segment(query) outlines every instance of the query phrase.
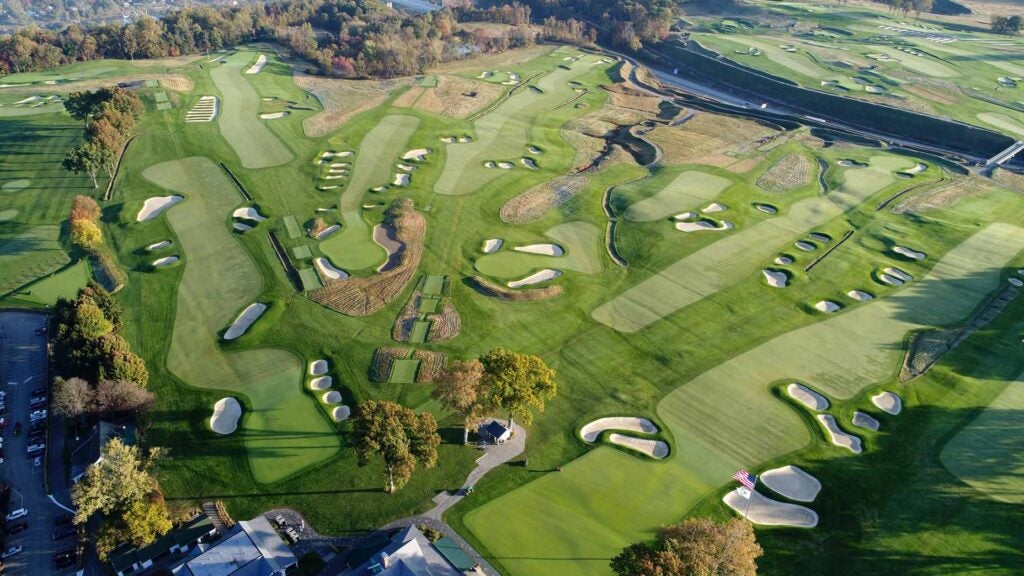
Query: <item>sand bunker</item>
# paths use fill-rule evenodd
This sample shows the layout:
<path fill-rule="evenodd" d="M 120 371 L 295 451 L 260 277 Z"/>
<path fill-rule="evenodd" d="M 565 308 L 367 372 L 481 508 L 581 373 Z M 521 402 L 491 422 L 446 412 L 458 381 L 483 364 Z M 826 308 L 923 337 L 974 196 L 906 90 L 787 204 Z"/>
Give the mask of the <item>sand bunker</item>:
<path fill-rule="evenodd" d="M 351 410 L 349 406 L 344 405 L 335 407 L 332 411 L 332 417 L 334 421 L 339 422 L 347 420 L 351 414 Z"/>
<path fill-rule="evenodd" d="M 263 216 L 253 207 L 243 207 L 235 210 L 231 215 L 235 218 L 239 218 L 251 220 L 259 222 L 265 221 L 268 219 Z"/>
<path fill-rule="evenodd" d="M 326 392 L 322 396 L 322 401 L 327 404 L 340 404 L 342 400 L 342 397 L 340 392 L 334 390 Z"/>
<path fill-rule="evenodd" d="M 692 220 L 700 216 L 695 212 L 685 212 L 680 214 L 673 216 L 673 220 L 679 221 L 683 221 Z"/>
<path fill-rule="evenodd" d="M 519 288 L 524 286 L 542 283 L 556 278 L 561 276 L 562 272 L 558 270 L 548 269 L 543 269 L 522 279 L 508 282 L 507 285 L 510 288 Z"/>
<path fill-rule="evenodd" d="M 737 489 L 726 494 L 723 498 L 723 502 L 737 513 L 746 518 L 754 524 L 776 526 L 786 526 L 802 528 L 812 528 L 817 526 L 818 520 L 817 513 L 806 507 L 794 504 L 781 502 L 768 498 L 756 492 L 752 493 L 749 500 L 743 497 Z"/>
<path fill-rule="evenodd" d="M 921 163 L 917 163 L 915 167 L 908 169 L 904 171 L 905 173 L 914 174 L 920 173 L 927 169 L 927 165 Z"/>
<path fill-rule="evenodd" d="M 309 387 L 314 390 L 320 391 L 329 389 L 332 386 L 333 382 L 332 378 L 329 376 L 319 376 L 311 379 L 309 383 Z"/>
<path fill-rule="evenodd" d="M 833 313 L 837 311 L 841 308 L 840 305 L 834 302 L 825 300 L 816 303 L 814 307 L 818 310 L 825 313 Z"/>
<path fill-rule="evenodd" d="M 176 195 L 167 196 L 153 197 L 146 199 L 143 206 L 137 214 L 137 221 L 146 221 L 154 219 L 161 215 L 167 209 L 184 199 L 182 196 Z"/>
<path fill-rule="evenodd" d="M 520 252 L 560 257 L 564 255 L 564 249 L 556 244 L 532 244 L 534 245 L 518 246 L 514 247 L 513 250 Z"/>
<path fill-rule="evenodd" d="M 706 220 L 700 220 L 696 222 L 677 222 L 674 227 L 680 231 L 687 233 L 702 231 L 724 231 L 733 229 L 733 224 L 727 220 L 722 220 L 720 224 L 716 225 Z"/>
<path fill-rule="evenodd" d="M 430 149 L 412 149 L 414 150 L 407 151 L 402 157 L 403 160 L 411 160 L 419 162 L 425 161 L 426 156 L 430 153 Z"/>
<path fill-rule="evenodd" d="M 668 444 L 660 440 L 646 439 L 612 433 L 609 437 L 609 441 L 614 444 L 625 447 L 632 450 L 640 452 L 656 459 L 664 459 L 669 453 Z"/>
<path fill-rule="evenodd" d="M 391 185 L 398 186 L 408 186 L 410 182 L 410 174 L 406 173 L 397 173 Z"/>
<path fill-rule="evenodd" d="M 888 267 L 883 270 L 884 274 L 897 278 L 903 282 L 911 282 L 914 278 L 910 275 L 901 269 L 894 267 Z"/>
<path fill-rule="evenodd" d="M 258 116 L 262 119 L 268 120 L 271 119 L 277 119 L 289 116 L 291 112 L 287 111 L 282 111 L 280 112 L 266 113 L 262 113 Z"/>
<path fill-rule="evenodd" d="M 233 229 L 239 232 L 246 232 L 252 230 L 253 228 L 252 226 L 244 223 L 236 222 L 233 225 Z"/>
<path fill-rule="evenodd" d="M 532 170 L 537 170 L 538 166 L 533 159 L 524 157 L 520 159 L 521 163 L 528 168 Z"/>
<path fill-rule="evenodd" d="M 154 251 L 162 249 L 168 247 L 172 244 L 171 240 L 165 240 L 148 245 L 146 248 L 147 251 Z"/>
<path fill-rule="evenodd" d="M 438 139 L 444 143 L 449 144 L 451 144 L 456 143 L 457 139 L 453 136 L 449 136 L 451 137 L 441 137 Z"/>
<path fill-rule="evenodd" d="M 321 158 L 347 157 L 353 156 L 351 155 L 355 154 L 351 151 L 329 151 L 321 153 Z"/>
<path fill-rule="evenodd" d="M 884 273 L 879 275 L 879 280 L 884 283 L 894 286 L 901 286 L 905 283 L 899 279 Z"/>
<path fill-rule="evenodd" d="M 1016 287 L 1020 287 L 1024 286 L 1024 282 L 1020 279 L 1013 277 L 1012 277 L 1008 279 L 1008 280 L 1010 284 Z"/>
<path fill-rule="evenodd" d="M 862 302 L 871 300 L 875 297 L 871 294 L 860 290 L 851 290 L 846 293 L 849 298 Z"/>
<path fill-rule="evenodd" d="M 241 415 L 241 405 L 234 397 L 227 397 L 219 400 L 215 403 L 213 414 L 210 419 L 210 426 L 213 431 L 218 434 L 225 435 L 235 432 Z"/>
<path fill-rule="evenodd" d="M 640 417 L 606 417 L 589 422 L 580 429 L 580 435 L 583 440 L 589 443 L 594 443 L 603 431 L 610 430 L 615 430 L 630 431 L 651 434 L 655 434 L 659 432 L 659 428 L 649 419 Z"/>
<path fill-rule="evenodd" d="M 844 167 L 865 167 L 868 165 L 863 163 L 848 159 L 844 159 L 837 162 L 838 165 Z"/>
<path fill-rule="evenodd" d="M 874 431 L 878 430 L 880 426 L 879 421 L 865 412 L 856 411 L 852 418 L 852 424 L 858 427 Z"/>
<path fill-rule="evenodd" d="M 514 168 L 514 164 L 510 162 L 506 162 L 502 161 L 497 163 L 497 167 L 500 169 L 507 170 Z"/>
<path fill-rule="evenodd" d="M 812 251 L 816 249 L 815 245 L 811 243 L 803 241 L 798 241 L 794 244 L 797 249 L 804 251 Z"/>
<path fill-rule="evenodd" d="M 263 54 L 259 54 L 258 58 L 252 66 L 246 70 L 246 74 L 257 74 L 262 71 L 262 70 L 267 63 L 267 57 Z"/>
<path fill-rule="evenodd" d="M 345 271 L 336 267 L 325 257 L 318 257 L 314 259 L 314 263 L 321 275 L 330 280 L 339 280 L 348 278 L 349 274 Z"/>
<path fill-rule="evenodd" d="M 497 164 L 493 161 L 487 161 L 482 165 L 486 168 L 495 168 Z"/>
<path fill-rule="evenodd" d="M 822 395 L 814 391 L 799 383 L 792 383 L 787 386 L 786 390 L 788 395 L 808 408 L 815 411 L 823 411 L 829 408 L 829 401 Z"/>
<path fill-rule="evenodd" d="M 258 303 L 254 303 L 245 308 L 226 331 L 223 337 L 226 340 L 233 340 L 243 335 L 258 318 L 264 313 L 267 308 L 267 304 Z"/>
<path fill-rule="evenodd" d="M 165 267 L 175 263 L 179 260 L 179 256 L 168 256 L 153 261 L 152 264 L 153 267 Z"/>
<path fill-rule="evenodd" d="M 335 163 L 331 163 L 328 167 L 332 169 L 337 168 L 348 168 L 352 165 L 351 164 L 347 162 L 339 162 Z"/>
<path fill-rule="evenodd" d="M 322 376 L 328 372 L 328 361 L 325 359 L 319 359 L 313 361 L 309 363 L 308 370 L 309 374 L 313 376 Z"/>
<path fill-rule="evenodd" d="M 788 265 L 793 263 L 793 258 L 789 256 L 785 255 L 780 255 L 774 259 L 774 263 L 781 265 Z"/>
<path fill-rule="evenodd" d="M 776 288 L 784 288 L 788 286 L 788 281 L 789 277 L 786 272 L 767 269 L 762 271 L 762 272 L 769 286 Z"/>
<path fill-rule="evenodd" d="M 316 235 L 316 240 L 322 240 L 326 238 L 340 229 L 340 224 L 335 224 L 328 227 Z"/>
<path fill-rule="evenodd" d="M 881 410 L 891 415 L 898 415 L 902 409 L 902 401 L 900 397 L 894 393 L 888 391 L 884 391 L 871 398 L 872 403 Z"/>
<path fill-rule="evenodd" d="M 483 242 L 481 249 L 483 252 L 489 254 L 497 252 L 503 244 L 503 240 L 495 238 L 493 239 L 488 239 Z"/>
<path fill-rule="evenodd" d="M 531 154 L 535 155 L 539 155 L 543 154 L 542 150 L 534 146 L 529 146 L 527 151 Z"/>
<path fill-rule="evenodd" d="M 813 502 L 821 489 L 821 483 L 814 477 L 796 466 L 789 465 L 765 471 L 760 476 L 760 481 L 773 491 L 789 499 L 804 502 Z"/>
<path fill-rule="evenodd" d="M 808 235 L 813 240 L 819 242 L 828 242 L 832 239 L 829 235 L 817 232 L 813 232 Z"/>
<path fill-rule="evenodd" d="M 707 213 L 713 213 L 720 212 L 724 211 L 728 209 L 725 205 L 716 202 L 709 205 L 700 211 Z"/>
<path fill-rule="evenodd" d="M 379 186 L 371 188 L 371 191 L 377 193 L 383 192 L 388 190 L 389 188 L 388 186 L 384 185 L 380 186 Z"/>
<path fill-rule="evenodd" d="M 926 254 L 922 252 L 916 251 L 906 247 L 900 246 L 895 246 L 892 251 L 900 255 L 916 260 L 923 260 L 926 258 Z"/>
<path fill-rule="evenodd" d="M 414 171 L 416 167 L 415 166 L 401 163 L 399 163 L 395 165 L 401 170 L 409 172 Z"/>
<path fill-rule="evenodd" d="M 758 210 L 765 213 L 774 215 L 778 212 L 777 208 L 771 205 L 765 204 L 755 204 L 754 207 Z"/>
<path fill-rule="evenodd" d="M 826 429 L 834 445 L 846 448 L 857 454 L 862 452 L 861 438 L 845 432 L 840 428 L 832 415 L 826 414 L 822 415 L 817 415 L 817 418 Z"/>

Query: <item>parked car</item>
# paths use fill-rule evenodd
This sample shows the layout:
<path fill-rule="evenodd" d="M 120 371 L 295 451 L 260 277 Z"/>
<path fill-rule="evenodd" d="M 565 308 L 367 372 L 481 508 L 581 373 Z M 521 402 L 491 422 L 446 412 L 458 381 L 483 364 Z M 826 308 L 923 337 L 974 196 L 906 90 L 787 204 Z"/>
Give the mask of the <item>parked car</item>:
<path fill-rule="evenodd" d="M 47 410 L 36 410 L 30 413 L 30 421 L 35 422 L 45 420 L 47 417 Z"/>
<path fill-rule="evenodd" d="M 27 522 L 17 522 L 19 523 L 8 524 L 6 527 L 6 531 L 8 535 L 12 535 L 20 533 L 28 529 L 29 526 Z"/>
<path fill-rule="evenodd" d="M 43 455 L 46 448 L 46 444 L 34 444 L 27 447 L 26 452 L 28 458 L 35 458 Z"/>
<path fill-rule="evenodd" d="M 30 423 L 30 432 L 45 431 L 46 429 L 46 421 L 36 421 Z"/>
<path fill-rule="evenodd" d="M 44 408 L 47 404 L 47 398 L 31 398 L 30 401 L 30 408 L 34 410 Z"/>
<path fill-rule="evenodd" d="M 58 526 L 53 529 L 51 533 L 52 540 L 58 541 L 71 536 L 77 534 L 77 530 L 74 526 L 70 525 L 65 525 L 63 526 Z"/>
<path fill-rule="evenodd" d="M 23 551 L 23 547 L 19 545 L 20 546 L 10 546 L 1 553 L 0 554 L 0 559 L 6 559 L 16 555 Z"/>
<path fill-rule="evenodd" d="M 5 517 L 5 521 L 10 522 L 22 518 L 28 515 L 27 509 L 23 508 L 19 508 L 12 511 Z"/>

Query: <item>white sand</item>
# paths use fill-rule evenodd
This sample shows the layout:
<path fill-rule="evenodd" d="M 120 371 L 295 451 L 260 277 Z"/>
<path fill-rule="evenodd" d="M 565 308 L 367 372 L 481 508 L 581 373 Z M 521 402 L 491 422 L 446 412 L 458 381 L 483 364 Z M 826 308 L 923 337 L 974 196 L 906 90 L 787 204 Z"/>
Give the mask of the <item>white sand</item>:
<path fill-rule="evenodd" d="M 385 185 L 383 186 L 379 186 L 372 188 L 371 187 L 371 191 L 379 193 L 380 192 L 388 191 L 389 187 Z"/>
<path fill-rule="evenodd" d="M 285 111 L 280 111 L 282 112 L 264 113 L 260 114 L 259 117 L 266 120 L 273 119 L 277 119 L 289 116 L 291 112 Z"/>
<path fill-rule="evenodd" d="M 915 167 L 909 169 L 904 171 L 905 173 L 914 174 L 920 173 L 927 169 L 927 165 L 921 163 L 917 163 Z"/>
<path fill-rule="evenodd" d="M 530 146 L 529 148 L 528 146 L 528 152 L 531 154 L 535 155 L 539 155 L 543 153 L 540 149 L 534 146 Z"/>
<path fill-rule="evenodd" d="M 263 216 L 253 207 L 243 207 L 235 210 L 231 215 L 235 218 L 247 219 L 259 222 L 265 221 L 268 219 Z"/>
<path fill-rule="evenodd" d="M 792 383 L 787 386 L 786 390 L 788 395 L 808 408 L 815 411 L 823 411 L 829 408 L 829 401 L 822 395 L 799 383 Z"/>
<path fill-rule="evenodd" d="M 849 298 L 862 302 L 871 300 L 875 297 L 871 294 L 860 290 L 851 290 L 846 293 Z"/>
<path fill-rule="evenodd" d="M 340 224 L 335 224 L 328 227 L 316 235 L 316 240 L 322 240 L 326 238 L 340 229 Z"/>
<path fill-rule="evenodd" d="M 1024 282 L 1020 279 L 1013 277 L 1012 277 L 1008 279 L 1008 280 L 1010 284 L 1016 287 L 1019 287 L 1024 286 Z"/>
<path fill-rule="evenodd" d="M 421 162 L 425 160 L 426 156 L 430 153 L 430 149 L 414 149 L 406 152 L 402 157 L 403 160 L 411 160 Z"/>
<path fill-rule="evenodd" d="M 325 359 L 319 359 L 313 361 L 309 363 L 308 370 L 309 374 L 313 376 L 320 376 L 326 374 L 328 371 L 328 361 Z"/>
<path fill-rule="evenodd" d="M 346 162 L 339 162 L 335 163 L 331 163 L 328 168 L 348 168 L 351 166 L 350 163 Z"/>
<path fill-rule="evenodd" d="M 218 434 L 225 435 L 235 432 L 241 415 L 241 404 L 233 397 L 226 397 L 217 401 L 214 406 L 214 412 L 210 419 L 210 426 L 213 431 Z"/>
<path fill-rule="evenodd" d="M 826 414 L 821 414 L 816 417 L 826 429 L 830 436 L 831 441 L 834 445 L 846 448 L 857 454 L 862 453 L 862 447 L 860 438 L 844 431 L 840 428 L 832 415 Z"/>
<path fill-rule="evenodd" d="M 852 424 L 858 427 L 874 431 L 878 430 L 880 426 L 879 421 L 870 415 L 860 411 L 856 411 L 852 418 Z"/>
<path fill-rule="evenodd" d="M 159 242 L 157 242 L 149 245 L 145 248 L 149 251 L 154 251 L 162 249 L 168 247 L 173 243 L 169 240 L 164 240 Z"/>
<path fill-rule="evenodd" d="M 900 246 L 895 246 L 892 251 L 903 256 L 916 260 L 923 260 L 926 258 L 926 254 L 922 252 L 916 251 L 906 247 Z"/>
<path fill-rule="evenodd" d="M 521 163 L 528 168 L 532 170 L 538 169 L 538 167 L 534 160 L 530 158 L 525 157 L 520 159 Z"/>
<path fill-rule="evenodd" d="M 332 280 L 339 280 L 348 278 L 349 274 L 345 271 L 336 267 L 325 257 L 318 257 L 313 260 L 315 265 L 321 274 L 326 278 Z"/>
<path fill-rule="evenodd" d="M 233 225 L 234 230 L 241 232 L 246 232 L 252 230 L 253 227 L 245 223 L 235 222 Z"/>
<path fill-rule="evenodd" d="M 414 171 L 416 167 L 415 166 L 401 163 L 398 163 L 396 166 L 401 170 L 409 172 Z"/>
<path fill-rule="evenodd" d="M 493 238 L 495 239 L 488 239 L 484 240 L 481 250 L 485 253 L 489 253 L 488 254 L 497 252 L 503 244 L 503 239 Z"/>
<path fill-rule="evenodd" d="M 346 175 L 349 173 L 349 169 L 345 168 L 329 168 L 328 173 L 331 174 L 339 174 Z"/>
<path fill-rule="evenodd" d="M 349 157 L 353 155 L 353 151 L 328 151 L 321 154 L 321 158 L 345 157 Z"/>
<path fill-rule="evenodd" d="M 457 139 L 453 136 L 449 136 L 451 137 L 443 137 L 439 138 L 443 143 L 450 144 L 456 143 Z"/>
<path fill-rule="evenodd" d="M 398 186 L 408 186 L 410 181 L 410 174 L 404 173 L 395 174 L 395 177 L 391 185 Z"/>
<path fill-rule="evenodd" d="M 832 238 L 826 234 L 815 232 L 813 232 L 809 234 L 810 239 L 820 242 L 829 242 Z"/>
<path fill-rule="evenodd" d="M 146 199 L 143 206 L 137 214 L 137 221 L 146 221 L 154 219 L 161 215 L 167 209 L 184 199 L 181 195 L 165 196 L 153 197 Z"/>
<path fill-rule="evenodd" d="M 262 70 L 267 63 L 267 57 L 263 54 L 259 54 L 258 58 L 252 66 L 246 70 L 246 74 L 257 74 L 262 71 Z"/>
<path fill-rule="evenodd" d="M 332 386 L 333 382 L 332 378 L 329 376 L 318 376 L 310 380 L 309 385 L 311 389 L 320 391 L 329 389 Z"/>
<path fill-rule="evenodd" d="M 20 105 L 41 100 L 42 98 L 41 96 L 35 95 L 15 102 L 15 105 Z"/>
<path fill-rule="evenodd" d="M 788 465 L 765 471 L 759 476 L 761 483 L 773 491 L 789 499 L 804 502 L 813 502 L 820 491 L 822 486 L 819 480 L 796 466 Z"/>
<path fill-rule="evenodd" d="M 755 208 L 760 211 L 769 214 L 775 214 L 779 211 L 777 208 L 771 205 L 765 204 L 755 204 Z"/>
<path fill-rule="evenodd" d="M 766 269 L 762 271 L 762 272 L 769 286 L 776 288 L 784 288 L 788 286 L 788 276 L 785 272 Z"/>
<path fill-rule="evenodd" d="M 882 273 L 878 276 L 881 282 L 894 286 L 901 286 L 905 283 L 903 281 L 887 274 Z"/>
<path fill-rule="evenodd" d="M 486 168 L 495 168 L 497 164 L 493 161 L 487 161 L 482 165 Z"/>
<path fill-rule="evenodd" d="M 715 202 L 700 210 L 705 213 L 712 213 L 721 212 L 727 210 L 727 206 L 717 202 Z"/>
<path fill-rule="evenodd" d="M 891 415 L 898 415 L 902 409 L 902 401 L 900 397 L 892 392 L 884 391 L 876 395 L 872 396 L 871 400 L 874 405 L 881 410 Z"/>
<path fill-rule="evenodd" d="M 322 191 L 331 190 L 336 189 L 340 187 L 339 185 L 330 185 L 326 186 L 319 186 L 318 189 Z"/>
<path fill-rule="evenodd" d="M 812 244 L 804 241 L 798 241 L 795 243 L 795 247 L 803 251 L 812 251 L 817 248 Z"/>
<path fill-rule="evenodd" d="M 605 417 L 589 422 L 580 429 L 580 435 L 583 440 L 589 443 L 594 443 L 603 431 L 610 430 L 617 430 L 638 432 L 650 434 L 658 433 L 659 429 L 653 422 L 646 418 L 638 417 Z"/>
<path fill-rule="evenodd" d="M 816 303 L 814 307 L 818 310 L 825 313 L 833 313 L 837 311 L 841 308 L 840 305 L 834 302 L 825 300 Z"/>
<path fill-rule="evenodd" d="M 675 224 L 675 228 L 680 231 L 687 233 L 702 231 L 725 231 L 733 229 L 733 224 L 727 220 L 722 220 L 720 224 L 717 226 L 705 220 L 700 220 L 696 222 L 678 222 Z"/>
<path fill-rule="evenodd" d="M 749 500 L 743 497 L 736 489 L 723 496 L 723 502 L 732 509 L 755 524 L 777 526 L 786 526 L 802 528 L 815 528 L 818 523 L 818 516 L 816 512 L 804 506 L 781 502 L 766 497 L 754 491 Z"/>
<path fill-rule="evenodd" d="M 461 143 L 470 143 L 474 140 L 472 138 L 467 136 L 463 136 L 458 138 L 458 142 Z"/>
<path fill-rule="evenodd" d="M 264 312 L 267 308 L 267 304 L 257 303 L 253 303 L 243 310 L 227 330 L 223 337 L 226 340 L 233 340 L 243 335 L 250 327 Z"/>
<path fill-rule="evenodd" d="M 884 273 L 892 277 L 898 278 L 900 280 L 904 282 L 911 282 L 914 278 L 910 275 L 904 271 L 899 268 L 895 267 L 888 267 L 883 270 Z"/>
<path fill-rule="evenodd" d="M 794 260 L 790 257 L 785 255 L 780 255 L 774 259 L 774 263 L 781 265 L 787 265 L 792 264 Z"/>
<path fill-rule="evenodd" d="M 514 164 L 509 162 L 505 162 L 503 161 L 497 163 L 497 167 L 504 170 L 509 170 L 513 168 L 514 168 Z"/>
<path fill-rule="evenodd" d="M 629 449 L 637 451 L 656 459 L 664 459 L 669 453 L 668 444 L 660 440 L 646 439 L 612 433 L 609 437 L 609 441 L 614 444 L 625 447 Z"/>
<path fill-rule="evenodd" d="M 341 393 L 335 390 L 326 392 L 322 396 L 322 401 L 327 404 L 340 404 L 342 400 Z"/>
<path fill-rule="evenodd" d="M 332 418 L 337 422 L 345 421 L 349 418 L 351 414 L 351 410 L 349 406 L 342 405 L 335 407 L 332 411 Z"/>
<path fill-rule="evenodd" d="M 545 282 L 561 276 L 562 272 L 558 270 L 548 269 L 544 269 L 519 280 L 508 282 L 507 286 L 511 288 L 518 288 L 524 286 Z"/>
<path fill-rule="evenodd" d="M 694 219 L 700 216 L 695 212 L 685 212 L 680 214 L 673 216 L 673 220 L 680 221 L 685 221 Z"/>
<path fill-rule="evenodd" d="M 564 256 L 564 249 L 556 244 L 531 244 L 533 245 L 519 246 L 514 247 L 513 250 L 520 252 L 530 253 L 551 256 Z"/>
<path fill-rule="evenodd" d="M 175 263 L 179 260 L 179 256 L 168 256 L 153 261 L 151 266 L 158 267 L 163 267 L 168 266 Z"/>

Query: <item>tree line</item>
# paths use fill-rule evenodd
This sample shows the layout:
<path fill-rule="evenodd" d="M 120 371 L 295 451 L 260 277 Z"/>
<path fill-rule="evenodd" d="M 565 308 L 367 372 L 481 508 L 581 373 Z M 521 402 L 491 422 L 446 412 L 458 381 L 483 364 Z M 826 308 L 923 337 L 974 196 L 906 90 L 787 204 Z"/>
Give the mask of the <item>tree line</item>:
<path fill-rule="evenodd" d="M 145 107 L 133 91 L 117 87 L 106 87 L 93 91 L 72 92 L 63 103 L 71 116 L 83 122 L 85 131 L 85 143 L 68 151 L 62 166 L 69 171 L 88 174 L 95 188 L 98 188 L 98 177 L 101 171 L 113 178 L 124 145 L 134 134 L 136 125 Z"/>

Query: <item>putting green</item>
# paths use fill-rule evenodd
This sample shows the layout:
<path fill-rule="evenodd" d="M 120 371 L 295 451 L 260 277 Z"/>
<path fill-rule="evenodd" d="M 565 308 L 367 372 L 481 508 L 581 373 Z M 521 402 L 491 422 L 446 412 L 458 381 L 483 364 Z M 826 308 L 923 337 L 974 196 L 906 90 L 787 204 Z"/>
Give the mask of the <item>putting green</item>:
<path fill-rule="evenodd" d="M 550 268 L 575 271 L 587 274 L 595 274 L 601 271 L 601 244 L 603 236 L 602 230 L 588 222 L 577 221 L 557 225 L 544 233 L 565 250 L 565 255 L 558 257 L 515 251 L 511 249 L 483 256 L 476 261 L 475 268 L 483 274 L 498 278 L 516 278 L 528 275 L 532 271 L 543 268 Z"/>
<path fill-rule="evenodd" d="M 464 519 L 468 528 L 514 574 L 576 576 L 609 574 L 607 559 L 631 542 L 650 538 L 659 526 L 674 522 L 707 494 L 728 481 L 734 470 L 758 464 L 807 445 L 811 437 L 805 424 L 792 407 L 772 396 L 768 386 L 782 379 L 804 380 L 834 398 L 849 398 L 869 385 L 889 377 L 901 356 L 907 332 L 928 326 L 943 325 L 961 320 L 998 285 L 1003 267 L 1024 248 L 1024 228 L 993 223 L 946 254 L 926 277 L 892 296 L 777 337 L 683 384 L 658 403 L 658 414 L 671 431 L 673 457 L 658 466 L 607 447 L 599 447 L 553 473 L 469 512 Z"/>
<path fill-rule="evenodd" d="M 292 352 L 278 349 L 262 349 L 237 352 L 221 352 L 217 334 L 232 322 L 240 310 L 254 302 L 261 292 L 259 272 L 238 240 L 228 229 L 225 219 L 238 204 L 237 192 L 220 168 L 208 158 L 194 157 L 160 163 L 146 169 L 142 174 L 146 179 L 169 191 L 185 195 L 187 199 L 166 212 L 166 218 L 178 237 L 178 246 L 188 259 L 178 289 L 173 332 L 167 358 L 168 369 L 189 385 L 243 394 L 249 401 L 241 430 L 254 476 L 261 484 L 280 481 L 308 467 L 331 458 L 340 450 L 339 438 L 312 401 L 302 393 L 304 365 Z"/>
<path fill-rule="evenodd" d="M 704 207 L 706 203 L 712 201 L 732 183 L 727 178 L 695 170 L 689 170 L 679 173 L 669 184 L 664 184 L 664 177 L 656 177 L 637 181 L 616 189 L 616 194 L 622 194 L 628 197 L 647 194 L 652 188 L 659 188 L 655 194 L 631 204 L 625 211 L 623 215 L 626 219 L 641 222 L 649 222 L 663 219 L 687 211 L 696 211 Z"/>
<path fill-rule="evenodd" d="M 70 259 L 62 249 L 59 242 L 60 229 L 59 225 L 43 225 L 30 228 L 21 234 L 10 236 L 0 236 L 0 294 L 6 294 L 31 281 L 49 275 L 69 263 Z"/>
<path fill-rule="evenodd" d="M 977 118 L 983 122 L 1010 134 L 1016 138 L 1020 138 L 1024 137 L 1024 124 L 1013 118 L 1003 114 L 986 112 L 977 114 Z"/>
<path fill-rule="evenodd" d="M 1024 504 L 1024 373 L 1017 380 L 1010 382 L 1002 393 L 977 417 L 945 446 L 941 453 L 941 461 L 948 470 L 968 484 L 996 500 L 1014 504 Z"/>
<path fill-rule="evenodd" d="M 350 272 L 368 269 L 379 265 L 387 256 L 386 250 L 372 240 L 371 229 L 363 218 L 362 200 L 370 188 L 386 184 L 393 179 L 395 162 L 407 150 L 408 142 L 420 125 L 419 117 L 404 115 L 389 115 L 384 118 L 363 138 L 356 156 L 351 179 L 341 197 L 339 207 L 343 221 L 342 229 L 321 243 L 320 250 L 337 266 Z"/>
<path fill-rule="evenodd" d="M 220 108 L 217 121 L 222 135 L 239 157 L 241 164 L 246 168 L 255 169 L 283 165 L 295 158 L 291 151 L 257 116 L 261 101 L 258 93 L 244 76 L 242 68 L 250 63 L 251 53 L 242 51 L 225 58 L 225 64 L 210 70 L 210 76 L 221 95 Z"/>

